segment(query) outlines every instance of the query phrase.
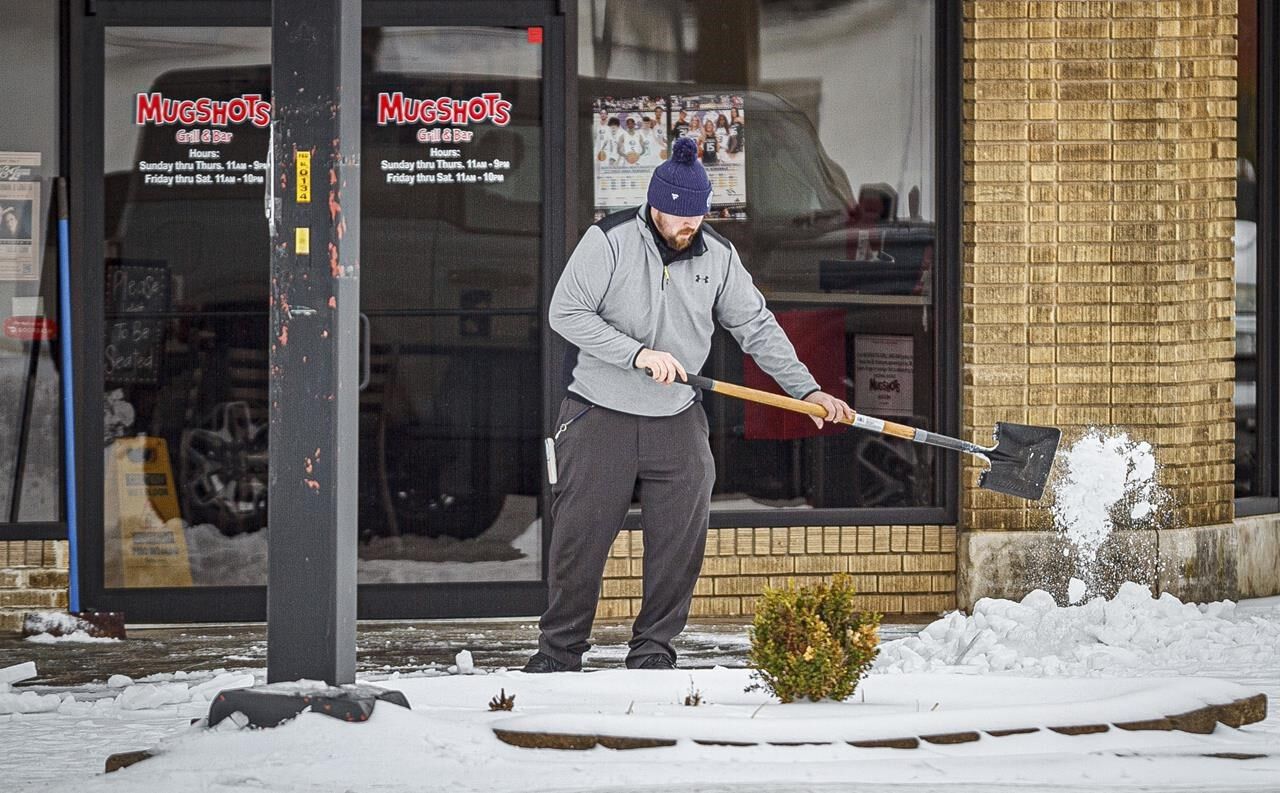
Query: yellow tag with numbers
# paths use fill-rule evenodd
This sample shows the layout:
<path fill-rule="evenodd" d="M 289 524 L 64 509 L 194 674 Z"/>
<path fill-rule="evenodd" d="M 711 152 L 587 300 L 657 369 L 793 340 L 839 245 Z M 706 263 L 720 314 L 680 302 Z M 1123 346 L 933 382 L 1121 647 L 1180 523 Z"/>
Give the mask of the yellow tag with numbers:
<path fill-rule="evenodd" d="M 295 227 L 295 253 L 298 255 L 309 255 L 310 241 L 309 227 Z"/>
<path fill-rule="evenodd" d="M 296 156 L 296 202 L 302 204 L 311 202 L 312 182 L 311 151 L 297 151 Z"/>

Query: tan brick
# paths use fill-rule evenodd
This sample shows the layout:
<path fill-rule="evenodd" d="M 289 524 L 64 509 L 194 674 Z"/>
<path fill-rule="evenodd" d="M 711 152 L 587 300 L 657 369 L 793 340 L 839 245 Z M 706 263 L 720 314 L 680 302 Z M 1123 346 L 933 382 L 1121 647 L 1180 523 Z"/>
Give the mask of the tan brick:
<path fill-rule="evenodd" d="M 884 614 L 898 614 L 903 613 L 903 596 L 895 594 L 860 594 L 854 596 L 854 605 L 856 609 Z"/>
<path fill-rule="evenodd" d="M 870 553 L 875 552 L 875 531 L 873 527 L 858 527 L 858 553 Z"/>
<path fill-rule="evenodd" d="M 912 614 L 936 614 L 956 609 L 955 595 L 937 594 L 927 595 L 903 595 L 901 613 Z"/>
<path fill-rule="evenodd" d="M 766 557 L 745 557 L 740 560 L 742 575 L 764 575 L 794 573 L 795 569 L 794 558 L 790 556 L 770 556 Z"/>
<path fill-rule="evenodd" d="M 610 558 L 606 560 L 603 576 L 607 578 L 625 577 L 630 575 L 630 564 L 631 560 L 624 558 Z"/>
<path fill-rule="evenodd" d="M 774 528 L 770 530 L 770 541 L 769 554 L 780 555 L 788 553 L 789 549 L 789 533 L 787 528 Z"/>
<path fill-rule="evenodd" d="M 616 598 L 640 597 L 643 593 L 641 580 L 628 578 L 622 579 L 615 579 L 605 578 L 602 583 L 602 597 L 607 599 Z"/>
<path fill-rule="evenodd" d="M 956 557 L 950 553 L 945 554 L 937 553 L 935 554 L 908 554 L 902 558 L 902 570 L 909 573 L 928 572 L 953 572 L 956 568 Z"/>
<path fill-rule="evenodd" d="M 906 550 L 909 552 L 918 553 L 923 551 L 923 542 L 924 530 L 922 526 L 909 526 L 907 530 L 907 546 Z"/>
<path fill-rule="evenodd" d="M 738 616 L 742 614 L 742 598 L 736 597 L 716 597 L 696 597 L 692 600 L 690 612 L 691 617 L 707 617 Z"/>
<path fill-rule="evenodd" d="M 831 574 L 845 571 L 845 557 L 837 555 L 808 555 L 795 558 L 795 573 L 800 574 L 824 573 Z"/>
<path fill-rule="evenodd" d="M 714 581 L 714 595 L 742 595 L 757 596 L 761 594 L 768 583 L 768 578 L 760 576 L 751 577 L 742 576 L 738 577 L 717 577 Z"/>
<path fill-rule="evenodd" d="M 717 557 L 704 557 L 701 572 L 702 576 L 735 576 L 740 573 L 742 560 L 738 557 L 715 556 Z"/>
<path fill-rule="evenodd" d="M 882 575 L 877 578 L 877 590 L 884 593 L 929 592 L 933 589 L 931 576 L 926 574 L 903 574 L 899 575 Z"/>
<path fill-rule="evenodd" d="M 847 558 L 847 568 L 850 573 L 883 573 L 898 572 L 903 569 L 903 557 L 895 554 L 858 554 Z"/>
<path fill-rule="evenodd" d="M 607 599 L 601 599 L 598 604 L 595 617 L 597 621 L 629 618 L 633 616 L 630 600 L 624 599 L 619 600 Z"/>
<path fill-rule="evenodd" d="M 0 591 L 0 609 L 43 608 L 55 608 L 66 604 L 66 592 L 62 590 L 44 590 L 24 589 L 22 590 L 14 590 Z"/>

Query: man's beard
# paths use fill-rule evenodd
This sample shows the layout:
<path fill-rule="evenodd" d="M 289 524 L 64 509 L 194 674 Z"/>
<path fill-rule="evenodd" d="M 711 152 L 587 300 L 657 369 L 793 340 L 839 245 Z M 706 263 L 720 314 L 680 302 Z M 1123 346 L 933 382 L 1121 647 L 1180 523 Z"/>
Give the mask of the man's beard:
<path fill-rule="evenodd" d="M 691 231 L 680 231 L 673 239 L 667 240 L 672 248 L 677 251 L 682 251 L 690 246 L 695 232 Z"/>

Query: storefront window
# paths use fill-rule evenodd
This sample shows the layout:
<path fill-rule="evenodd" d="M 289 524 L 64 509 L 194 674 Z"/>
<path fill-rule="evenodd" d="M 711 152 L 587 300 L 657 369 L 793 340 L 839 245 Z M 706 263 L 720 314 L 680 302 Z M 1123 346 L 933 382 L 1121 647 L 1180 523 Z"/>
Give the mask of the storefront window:
<path fill-rule="evenodd" d="M 53 523 L 62 520 L 61 460 L 62 456 L 61 382 L 59 357 L 58 270 L 55 181 L 59 173 L 59 118 L 58 5 L 45 3 L 8 4 L 0 30 L 0 92 L 7 108 L 0 115 L 0 405 L 0 520 L 0 540 L 5 540 L 5 524 Z M 65 531 L 51 526 L 49 536 L 65 536 Z"/>
<path fill-rule="evenodd" d="M 829 2 L 630 2 L 626 0 L 580 0 L 579 68 L 582 230 L 602 214 L 642 203 L 651 170 L 666 157 L 675 136 L 694 137 L 715 189 L 708 223 L 733 243 L 799 354 L 824 389 L 844 398 L 860 412 L 937 431 L 940 360 L 935 306 L 936 240 L 934 3 L 833 0 Z M 818 430 L 803 416 L 709 396 L 707 406 L 718 473 L 713 510 L 927 507 L 944 503 L 937 456 L 927 447 L 845 428 Z M 779 390 L 722 330 L 702 373 L 723 380 Z"/>
<path fill-rule="evenodd" d="M 1237 177 L 1235 241 L 1236 323 L 1235 373 L 1235 496 L 1239 498 L 1261 495 L 1275 495 L 1261 482 L 1259 464 L 1258 311 L 1259 217 L 1258 178 L 1260 167 L 1258 140 L 1258 0 L 1243 0 L 1238 6 L 1237 83 Z"/>

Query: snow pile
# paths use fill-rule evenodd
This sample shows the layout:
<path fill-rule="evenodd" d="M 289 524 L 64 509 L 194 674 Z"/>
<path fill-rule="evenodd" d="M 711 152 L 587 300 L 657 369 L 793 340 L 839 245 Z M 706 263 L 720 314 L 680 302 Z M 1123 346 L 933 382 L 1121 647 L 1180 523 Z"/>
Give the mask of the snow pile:
<path fill-rule="evenodd" d="M 1111 601 L 1097 596 L 1081 606 L 1058 607 L 1050 593 L 1036 589 L 1019 602 L 985 598 L 976 603 L 971 617 L 956 611 L 930 624 L 916 636 L 884 644 L 873 670 L 882 674 L 947 670 L 977 673 L 1009 671 L 1035 675 L 1072 676 L 1103 674 L 1133 675 L 1175 671 L 1180 674 L 1208 673 L 1221 668 L 1258 668 L 1273 664 L 1280 655 L 1280 619 L 1236 615 L 1234 602 L 1224 601 L 1202 605 L 1185 604 L 1168 592 L 1155 599 L 1145 586 L 1127 581 Z"/>
<path fill-rule="evenodd" d="M 1061 455 L 1065 469 L 1055 486 L 1052 513 L 1055 525 L 1077 549 L 1086 565 L 1092 563 L 1099 549 L 1115 527 L 1117 518 L 1136 525 L 1155 516 L 1164 496 L 1156 482 L 1157 465 L 1151 445 L 1144 441 L 1135 443 L 1124 433 L 1108 438 L 1101 430 L 1093 430 L 1077 441 Z"/>
<path fill-rule="evenodd" d="M 94 636 L 83 630 L 76 630 L 69 633 L 62 634 L 46 633 L 39 633 L 25 637 L 25 641 L 41 644 L 70 643 L 110 643 L 122 641 L 118 638 L 102 636 Z"/>
<path fill-rule="evenodd" d="M 181 705 L 194 705 L 203 710 L 218 692 L 255 685 L 255 675 L 249 672 L 227 672 L 219 670 L 206 679 L 188 684 L 177 679 L 185 673 L 155 676 L 155 682 L 136 683 L 125 675 L 113 675 L 106 684 L 107 691 L 118 692 L 115 696 L 103 696 L 103 690 L 87 692 L 62 691 L 57 693 L 42 694 L 36 691 L 14 692 L 8 682 L 0 682 L 0 715 L 55 712 L 72 715 L 102 717 L 120 717 L 123 712 L 159 710 Z M 29 677 L 34 676 L 34 665 L 28 664 L 32 668 Z"/>

